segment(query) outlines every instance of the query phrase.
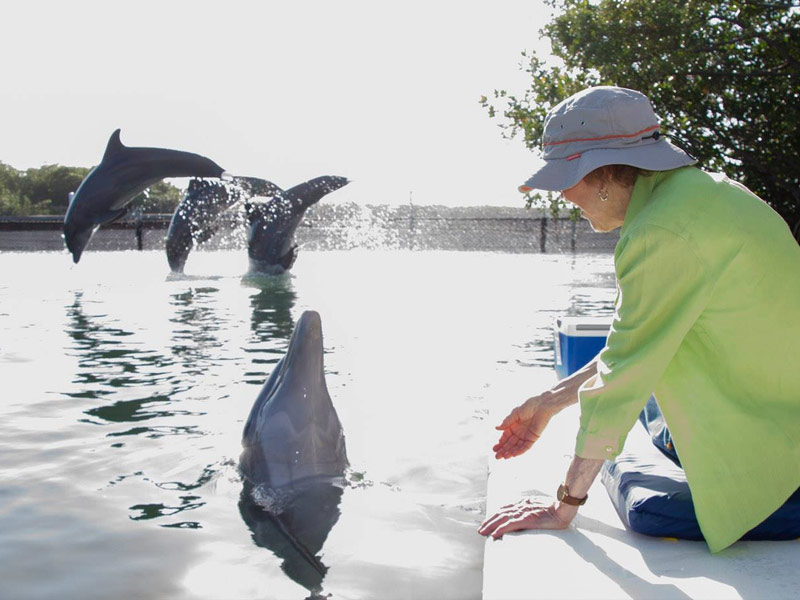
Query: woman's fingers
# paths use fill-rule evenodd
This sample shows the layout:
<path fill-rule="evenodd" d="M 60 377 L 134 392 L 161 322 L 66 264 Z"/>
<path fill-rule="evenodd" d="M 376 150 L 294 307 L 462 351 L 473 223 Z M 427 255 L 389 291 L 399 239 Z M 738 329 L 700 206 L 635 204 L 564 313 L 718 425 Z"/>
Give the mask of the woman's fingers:
<path fill-rule="evenodd" d="M 535 526 L 530 524 L 531 516 L 527 516 L 525 517 L 520 517 L 509 519 L 494 530 L 491 535 L 494 540 L 501 539 L 506 533 L 510 533 L 516 531 L 530 529 L 535 529 Z"/>
<path fill-rule="evenodd" d="M 488 536 L 492 534 L 496 529 L 509 519 L 509 517 L 502 513 L 497 513 L 485 521 L 478 530 L 481 535 Z"/>
<path fill-rule="evenodd" d="M 534 428 L 540 429 L 544 425 L 538 423 L 535 398 L 531 398 L 523 404 L 513 409 L 500 425 L 495 427 L 502 432 L 500 439 L 492 448 L 497 459 L 514 457 L 526 451 L 539 438 L 539 434 L 534 432 Z"/>
<path fill-rule="evenodd" d="M 501 538 L 504 534 L 525 529 L 550 528 L 542 521 L 547 517 L 550 505 L 549 498 L 524 498 L 516 503 L 502 507 L 497 513 L 485 521 L 478 531 L 482 535 L 487 536 L 491 535 L 495 539 Z"/>
<path fill-rule="evenodd" d="M 505 430 L 501 436 L 498 442 L 492 449 L 496 452 L 503 448 L 507 445 L 514 442 L 513 441 L 517 435 L 511 430 Z"/>
<path fill-rule="evenodd" d="M 507 429 L 513 424 L 519 421 L 519 407 L 515 407 L 503 421 L 499 426 L 496 426 L 496 429 L 501 430 Z"/>
<path fill-rule="evenodd" d="M 519 438 L 514 437 L 507 440 L 505 444 L 495 450 L 495 456 L 497 459 L 510 458 L 516 456 L 521 453 L 521 442 Z"/>
<path fill-rule="evenodd" d="M 479 529 L 479 533 L 486 536 L 491 534 L 505 523 L 511 520 L 519 518 L 523 513 L 520 506 L 522 501 L 517 503 L 504 506 L 494 515 L 485 521 Z"/>
<path fill-rule="evenodd" d="M 524 430 L 519 433 L 509 429 L 503 432 L 500 440 L 492 449 L 495 453 L 497 459 L 514 457 L 527 451 L 539 437 L 538 435 L 529 430 Z"/>

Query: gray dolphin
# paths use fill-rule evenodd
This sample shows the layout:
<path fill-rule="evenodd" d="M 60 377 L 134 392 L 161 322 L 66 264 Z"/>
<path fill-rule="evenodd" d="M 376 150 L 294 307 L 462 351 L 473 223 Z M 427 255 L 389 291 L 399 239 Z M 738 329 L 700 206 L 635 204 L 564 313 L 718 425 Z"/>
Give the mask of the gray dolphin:
<path fill-rule="evenodd" d="M 316 595 L 320 592 L 327 568 L 317 555 L 340 514 L 339 507 L 348 466 L 343 430 L 327 389 L 324 375 L 322 330 L 319 313 L 305 310 L 295 326 L 286 355 L 280 360 L 267 380 L 255 402 L 243 431 L 243 449 L 239 464 L 244 483 L 239 505 L 241 515 L 251 530 L 255 543 L 271 550 L 284 561 L 282 567 L 286 574 Z"/>
<path fill-rule="evenodd" d="M 196 154 L 168 149 L 124 146 L 120 139 L 120 132 L 118 128 L 111 136 L 100 164 L 92 170 L 82 182 L 69 204 L 64 221 L 63 234 L 68 249 L 77 263 L 96 229 L 101 225 L 119 218 L 125 214 L 127 204 L 148 187 L 163 179 L 173 177 L 221 177 L 225 171 L 212 160 Z"/>
<path fill-rule="evenodd" d="M 216 233 L 220 216 L 243 198 L 248 199 L 254 196 L 272 197 L 282 191 L 278 186 L 266 180 L 250 177 L 235 176 L 230 182 L 220 182 L 201 179 L 192 179 L 181 201 L 176 208 L 171 219 L 166 240 L 166 250 L 168 262 L 173 272 L 182 273 L 191 248 L 197 243 L 204 243 Z"/>
<path fill-rule="evenodd" d="M 255 272 L 278 274 L 290 269 L 297 257 L 297 246 L 294 242 L 294 234 L 306 210 L 327 194 L 340 188 L 349 183 L 348 178 L 335 176 L 321 176 L 298 185 L 280 193 L 267 202 L 249 203 L 247 208 L 250 227 L 248 239 L 248 254 L 250 261 L 250 271 Z"/>
<path fill-rule="evenodd" d="M 243 431 L 243 451 L 240 458 L 240 469 L 243 476 L 250 483 L 271 488 L 293 487 L 304 481 L 335 480 L 342 477 L 348 465 L 343 430 L 327 389 L 324 373 L 322 328 L 319 313 L 305 310 L 295 326 L 286 355 L 280 360 L 267 380 L 255 402 Z"/>

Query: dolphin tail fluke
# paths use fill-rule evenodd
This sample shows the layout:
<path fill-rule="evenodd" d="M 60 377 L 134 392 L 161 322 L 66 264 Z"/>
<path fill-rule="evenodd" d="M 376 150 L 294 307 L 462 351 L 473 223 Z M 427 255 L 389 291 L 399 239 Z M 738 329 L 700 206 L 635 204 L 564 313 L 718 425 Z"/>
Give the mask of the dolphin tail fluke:
<path fill-rule="evenodd" d="M 318 202 L 324 196 L 348 184 L 349 180 L 345 177 L 337 176 L 321 176 L 298 185 L 287 191 L 287 195 L 299 201 L 303 210 Z"/>

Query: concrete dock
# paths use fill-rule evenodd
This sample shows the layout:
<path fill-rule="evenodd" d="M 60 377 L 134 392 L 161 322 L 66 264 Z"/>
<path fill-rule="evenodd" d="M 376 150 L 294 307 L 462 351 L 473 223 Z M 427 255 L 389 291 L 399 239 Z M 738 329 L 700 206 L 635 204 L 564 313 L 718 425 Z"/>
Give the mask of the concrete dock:
<path fill-rule="evenodd" d="M 765 542 L 757 541 L 740 542 L 713 556 L 703 542 L 648 537 L 627 530 L 615 510 L 604 486 L 598 477 L 577 517 L 566 531 L 532 531 L 509 534 L 496 541 L 487 538 L 485 549 L 483 594 L 484 600 L 545 599 L 707 599 L 730 598 L 759 599 L 794 599 L 800 596 L 800 541 Z M 572 456 L 578 424 L 579 409 L 574 405 L 556 416 L 535 446 L 523 456 L 498 462 L 490 452 L 487 498 L 487 514 L 494 514 L 501 506 L 512 503 L 525 495 L 546 494 L 553 496 L 567 469 Z M 487 452 L 497 439 L 493 426 L 501 422 L 508 412 L 523 400 L 555 383 L 557 376 L 538 371 L 532 374 L 504 375 L 489 395 L 494 401 L 487 424 Z M 625 449 L 635 449 L 652 443 L 638 422 L 627 439 Z"/>

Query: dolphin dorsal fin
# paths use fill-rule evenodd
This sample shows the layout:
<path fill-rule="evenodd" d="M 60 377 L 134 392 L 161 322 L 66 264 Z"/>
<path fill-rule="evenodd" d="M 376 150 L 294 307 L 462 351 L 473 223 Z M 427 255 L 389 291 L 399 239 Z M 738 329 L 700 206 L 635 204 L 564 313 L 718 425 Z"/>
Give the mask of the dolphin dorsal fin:
<path fill-rule="evenodd" d="M 111 135 L 109 139 L 105 153 L 103 158 L 104 160 L 110 157 L 114 154 L 121 151 L 126 147 L 121 143 L 120 135 L 121 129 L 116 129 Z"/>

